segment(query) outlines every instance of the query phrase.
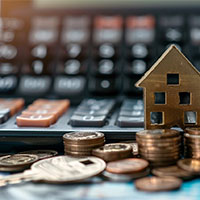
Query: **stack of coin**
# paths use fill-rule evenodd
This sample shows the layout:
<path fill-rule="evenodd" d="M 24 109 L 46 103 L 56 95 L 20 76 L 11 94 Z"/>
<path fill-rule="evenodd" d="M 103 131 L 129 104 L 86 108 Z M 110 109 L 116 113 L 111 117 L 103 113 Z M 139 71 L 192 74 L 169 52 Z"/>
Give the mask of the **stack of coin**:
<path fill-rule="evenodd" d="M 184 142 L 185 146 L 184 144 L 185 150 L 185 157 L 189 158 L 200 159 L 200 127 L 198 128 L 186 128 L 185 131 L 186 133 L 184 135 Z"/>
<path fill-rule="evenodd" d="M 136 133 L 136 138 L 139 148 L 139 153 L 141 157 L 149 161 L 151 166 L 154 167 L 162 166 L 166 166 L 175 164 L 178 159 L 180 158 L 181 144 L 181 139 L 180 132 L 175 130 L 167 129 L 159 129 L 155 130 L 146 130 Z"/>
<path fill-rule="evenodd" d="M 94 149 L 93 148 L 92 155 L 102 158 L 104 161 L 108 162 L 118 160 L 125 158 L 131 157 L 133 156 L 132 151 L 132 146 L 130 144 L 120 143 L 110 143 L 112 144 L 107 144 L 101 147 Z"/>
<path fill-rule="evenodd" d="M 73 156 L 88 156 L 92 154 L 92 150 L 95 148 L 96 148 L 100 147 L 104 145 L 105 139 L 104 134 L 99 132 L 74 132 L 70 133 L 66 133 L 65 135 L 63 135 L 64 146 L 64 150 L 66 154 Z"/>

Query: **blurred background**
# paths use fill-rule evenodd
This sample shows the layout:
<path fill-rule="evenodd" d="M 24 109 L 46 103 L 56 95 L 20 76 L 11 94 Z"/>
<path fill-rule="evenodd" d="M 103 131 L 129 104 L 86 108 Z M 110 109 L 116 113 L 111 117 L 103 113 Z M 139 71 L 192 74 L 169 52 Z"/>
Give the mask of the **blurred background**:
<path fill-rule="evenodd" d="M 50 98 L 68 98 L 72 100 L 72 103 L 78 103 L 85 97 L 122 97 L 126 96 L 137 97 L 141 97 L 142 91 L 134 86 L 135 82 L 143 75 L 170 44 L 176 44 L 177 47 L 182 50 L 199 71 L 200 67 L 200 16 L 199 12 L 200 8 L 200 2 L 196 1 L 170 0 L 166 1 L 158 0 L 100 0 L 75 0 L 1 0 L 0 37 L 0 97 L 24 97 L 28 103 L 39 97 Z"/>

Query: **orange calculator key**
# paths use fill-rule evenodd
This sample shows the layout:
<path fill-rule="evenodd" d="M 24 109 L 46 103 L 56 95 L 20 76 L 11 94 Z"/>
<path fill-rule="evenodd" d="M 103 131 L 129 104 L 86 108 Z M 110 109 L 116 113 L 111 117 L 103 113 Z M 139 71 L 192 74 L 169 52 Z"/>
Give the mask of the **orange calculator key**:
<path fill-rule="evenodd" d="M 26 109 L 28 110 L 24 110 L 22 113 L 22 115 L 53 115 L 53 118 L 52 123 L 55 123 L 57 121 L 58 117 L 59 117 L 58 112 L 54 111 L 51 111 L 42 109 L 38 109 L 32 110 Z"/>
<path fill-rule="evenodd" d="M 53 115 L 37 114 L 27 115 L 29 114 L 21 114 L 23 115 L 17 116 L 16 121 L 18 126 L 25 127 L 46 127 L 50 126 L 53 122 L 54 121 L 54 117 Z"/>

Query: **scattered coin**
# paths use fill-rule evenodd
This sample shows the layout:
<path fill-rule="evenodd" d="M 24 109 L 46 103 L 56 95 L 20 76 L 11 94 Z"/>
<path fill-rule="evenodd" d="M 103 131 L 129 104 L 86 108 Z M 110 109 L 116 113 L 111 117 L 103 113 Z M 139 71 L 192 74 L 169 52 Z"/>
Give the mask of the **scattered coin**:
<path fill-rule="evenodd" d="M 188 180 L 194 178 L 194 174 L 185 170 L 182 169 L 176 165 L 174 165 L 172 166 L 166 167 L 156 168 L 152 170 L 152 174 L 160 177 L 171 176 L 181 178 L 185 180 Z"/>
<path fill-rule="evenodd" d="M 123 174 L 130 173 L 134 173 L 139 172 L 144 170 L 148 167 L 149 163 L 146 160 L 138 158 L 128 158 L 130 159 L 125 159 L 117 161 L 110 162 L 107 164 L 106 171 L 110 172 L 111 173 Z"/>
<path fill-rule="evenodd" d="M 20 154 L 33 154 L 38 156 L 39 160 L 42 159 L 48 158 L 58 155 L 58 152 L 53 150 L 30 150 L 28 151 L 20 152 Z"/>
<path fill-rule="evenodd" d="M 0 157 L 0 171 L 5 172 L 14 172 L 23 171 L 25 169 L 29 168 L 31 164 L 39 160 L 37 155 L 29 154 L 15 154 L 13 155 L 8 155 Z"/>
<path fill-rule="evenodd" d="M 178 161 L 177 164 L 178 166 L 184 170 L 194 173 L 200 173 L 200 160 L 194 159 L 187 158 L 189 159 L 183 159 Z"/>
<path fill-rule="evenodd" d="M 12 155 L 9 155 L 0 157 L 0 166 L 11 167 L 15 167 L 27 165 L 30 165 L 38 160 L 38 156 L 37 155 L 27 154 L 16 154 Z"/>
<path fill-rule="evenodd" d="M 108 162 L 125 158 L 131 157 L 132 153 L 132 146 L 128 144 L 122 143 L 110 143 L 112 144 L 107 144 L 101 147 L 94 149 L 93 148 L 92 155 L 102 158 L 104 161 Z"/>
<path fill-rule="evenodd" d="M 102 174 L 102 176 L 106 179 L 110 181 L 120 182 L 124 182 L 131 181 L 131 180 L 141 178 L 149 175 L 150 173 L 150 169 L 148 168 L 143 171 L 135 173 L 125 174 L 121 174 L 111 173 L 107 171 L 104 171 Z"/>
<path fill-rule="evenodd" d="M 135 187 L 139 190 L 147 191 L 152 192 L 162 191 L 166 191 L 178 189 L 180 188 L 182 184 L 182 180 L 178 178 L 172 177 L 144 177 L 146 178 L 137 179 L 135 182 Z"/>

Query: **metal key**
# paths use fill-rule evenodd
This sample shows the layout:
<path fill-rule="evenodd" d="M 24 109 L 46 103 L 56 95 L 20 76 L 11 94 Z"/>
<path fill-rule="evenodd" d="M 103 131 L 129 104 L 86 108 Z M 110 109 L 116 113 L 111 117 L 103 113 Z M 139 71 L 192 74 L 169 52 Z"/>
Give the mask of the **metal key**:
<path fill-rule="evenodd" d="M 105 162 L 101 159 L 96 157 L 74 158 L 73 158 L 69 156 L 58 156 L 54 157 L 38 161 L 32 165 L 30 170 L 27 170 L 21 173 L 10 175 L 4 177 L 0 177 L 0 186 L 5 186 L 11 184 L 15 184 L 28 181 L 40 181 L 48 183 L 62 183 L 73 182 L 83 180 L 99 174 L 100 173 L 104 170 L 106 166 Z"/>

